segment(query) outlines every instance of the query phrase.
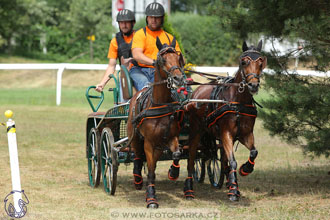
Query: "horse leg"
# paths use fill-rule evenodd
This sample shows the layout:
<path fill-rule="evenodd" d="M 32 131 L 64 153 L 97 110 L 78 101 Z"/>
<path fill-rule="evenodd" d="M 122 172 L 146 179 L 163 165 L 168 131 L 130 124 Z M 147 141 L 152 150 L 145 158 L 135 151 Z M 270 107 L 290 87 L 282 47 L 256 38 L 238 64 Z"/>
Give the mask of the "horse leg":
<path fill-rule="evenodd" d="M 134 185 L 136 190 L 141 190 L 143 186 L 143 178 L 141 173 L 143 164 L 143 148 L 142 143 L 139 143 L 139 140 L 135 138 L 132 141 L 131 145 L 133 146 L 135 156 L 133 164 L 134 164 L 133 173 L 134 181 Z"/>
<path fill-rule="evenodd" d="M 177 137 L 175 137 L 170 144 L 170 148 L 173 153 L 172 154 L 173 163 L 172 164 L 168 172 L 168 178 L 173 181 L 177 180 L 179 176 L 180 170 L 179 160 L 180 160 L 181 153 L 179 149 L 179 142 Z"/>
<path fill-rule="evenodd" d="M 200 143 L 200 134 L 196 134 L 190 141 L 189 146 L 189 155 L 187 168 L 188 172 L 188 176 L 185 181 L 184 186 L 184 195 L 187 200 L 193 199 L 194 197 L 193 183 L 194 165 L 196 157 L 197 148 L 199 143 Z"/>
<path fill-rule="evenodd" d="M 160 156 L 161 156 L 162 152 L 161 150 L 154 149 L 150 143 L 145 140 L 145 151 L 148 167 L 147 187 L 146 192 L 146 196 L 147 208 L 158 208 L 159 204 L 158 204 L 156 196 L 155 183 L 155 175 L 156 163 Z"/>
<path fill-rule="evenodd" d="M 246 176 L 253 172 L 254 168 L 255 162 L 254 162 L 258 154 L 258 152 L 255 147 L 254 144 L 254 137 L 252 132 L 247 138 L 243 140 L 243 144 L 250 150 L 250 155 L 248 160 L 246 163 L 242 164 L 239 170 L 239 174 L 242 176 Z"/>
<path fill-rule="evenodd" d="M 237 163 L 234 156 L 233 149 L 233 140 L 232 135 L 229 134 L 229 132 L 224 132 L 224 134 L 222 140 L 226 156 L 228 158 L 229 166 L 228 182 L 227 187 L 229 186 L 229 189 L 228 196 L 231 201 L 238 201 L 240 196 L 240 193 L 238 187 L 237 175 L 236 171 L 237 167 Z"/>
<path fill-rule="evenodd" d="M 141 157 L 142 156 L 135 155 L 134 162 L 133 174 L 134 178 L 134 183 L 136 190 L 141 190 L 143 186 L 143 178 L 141 174 L 142 167 L 143 165 L 143 161 Z"/>
<path fill-rule="evenodd" d="M 224 172 L 226 177 L 227 183 L 226 181 L 226 186 L 229 190 L 229 176 L 230 168 L 229 166 L 227 157 L 225 153 L 224 153 L 221 158 L 221 163 L 222 163 L 224 168 Z"/>

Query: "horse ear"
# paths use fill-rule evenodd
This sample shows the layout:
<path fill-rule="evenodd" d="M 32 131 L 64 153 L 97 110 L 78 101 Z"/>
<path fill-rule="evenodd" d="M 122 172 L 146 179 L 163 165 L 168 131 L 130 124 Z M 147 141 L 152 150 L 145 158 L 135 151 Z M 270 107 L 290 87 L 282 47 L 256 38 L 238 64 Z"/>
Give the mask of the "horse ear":
<path fill-rule="evenodd" d="M 163 47 L 163 45 L 158 37 L 157 36 L 156 43 L 158 50 L 161 50 Z"/>
<path fill-rule="evenodd" d="M 248 47 L 245 41 L 244 40 L 242 47 L 243 52 L 244 52 L 248 50 Z"/>
<path fill-rule="evenodd" d="M 175 48 L 176 46 L 176 39 L 174 35 L 172 42 L 171 43 L 171 47 Z"/>
<path fill-rule="evenodd" d="M 262 40 L 260 40 L 257 47 L 257 50 L 260 52 L 262 48 Z"/>

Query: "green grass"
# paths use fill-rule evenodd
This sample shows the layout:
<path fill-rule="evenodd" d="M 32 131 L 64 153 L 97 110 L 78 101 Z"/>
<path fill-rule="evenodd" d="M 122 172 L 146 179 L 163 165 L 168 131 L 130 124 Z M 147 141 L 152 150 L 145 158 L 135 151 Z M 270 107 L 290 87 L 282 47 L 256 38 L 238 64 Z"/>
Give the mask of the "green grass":
<path fill-rule="evenodd" d="M 0 89 L 1 97 L 0 104 L 17 105 L 28 105 L 51 106 L 56 106 L 56 89 L 40 88 L 32 89 L 24 88 L 19 89 Z M 79 89 L 75 89 L 63 88 L 61 96 L 61 106 L 66 107 L 79 107 L 83 108 L 89 105 L 85 96 L 86 89 L 84 88 Z M 113 95 L 109 92 L 105 92 L 105 100 L 103 106 L 108 106 L 103 108 L 106 109 L 113 105 Z M 94 101 L 97 102 L 97 100 Z"/>

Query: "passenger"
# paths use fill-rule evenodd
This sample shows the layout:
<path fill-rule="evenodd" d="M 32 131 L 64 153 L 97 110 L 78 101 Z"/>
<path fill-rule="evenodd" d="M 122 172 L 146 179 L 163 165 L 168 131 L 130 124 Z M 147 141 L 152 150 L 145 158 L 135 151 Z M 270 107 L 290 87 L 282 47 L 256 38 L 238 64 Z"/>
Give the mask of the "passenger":
<path fill-rule="evenodd" d="M 147 26 L 137 31 L 133 37 L 132 48 L 132 53 L 133 57 L 138 63 L 138 65 L 132 67 L 129 73 L 133 81 L 135 87 L 138 91 L 150 83 L 154 82 L 154 76 L 155 68 L 154 70 L 155 61 L 157 58 L 158 49 L 156 45 L 156 38 L 158 37 L 163 44 L 168 43 L 166 44 L 170 45 L 173 39 L 172 35 L 164 31 L 162 28 L 164 21 L 165 10 L 161 4 L 157 3 L 152 3 L 147 6 L 146 11 L 146 20 Z M 178 42 L 176 42 L 176 50 L 181 52 L 179 46 Z"/>
<path fill-rule="evenodd" d="M 116 37 L 111 40 L 108 53 L 109 63 L 105 73 L 100 83 L 96 85 L 95 91 L 102 92 L 105 86 L 110 79 L 109 76 L 115 72 L 116 62 L 117 58 L 119 59 L 119 63 L 126 66 L 128 70 L 135 64 L 138 64 L 133 60 L 131 52 L 131 48 L 133 36 L 135 32 L 133 28 L 135 24 L 135 16 L 133 12 L 127 9 L 124 9 L 119 12 L 117 16 L 116 21 L 118 22 L 120 31 L 116 33 Z"/>

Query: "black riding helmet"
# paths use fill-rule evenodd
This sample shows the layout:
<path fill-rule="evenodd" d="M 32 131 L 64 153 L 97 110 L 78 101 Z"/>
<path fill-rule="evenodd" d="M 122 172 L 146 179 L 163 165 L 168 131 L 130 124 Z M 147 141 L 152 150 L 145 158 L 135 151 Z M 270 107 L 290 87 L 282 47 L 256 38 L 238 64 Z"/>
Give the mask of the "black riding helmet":
<path fill-rule="evenodd" d="M 134 21 L 135 23 L 135 15 L 132 11 L 127 9 L 124 9 L 120 11 L 119 12 L 117 15 L 116 21 L 118 22 L 123 21 Z"/>
<path fill-rule="evenodd" d="M 146 12 L 146 16 L 150 16 L 159 17 L 164 16 L 165 12 L 164 7 L 160 4 L 156 2 L 149 4 L 146 9 L 145 14 Z"/>
<path fill-rule="evenodd" d="M 149 4 L 146 9 L 145 14 L 146 12 L 146 16 L 161 17 L 163 17 L 165 15 L 165 11 L 163 6 L 159 3 L 156 2 Z M 146 23 L 148 24 L 147 17 L 146 19 Z M 162 20 L 162 25 L 164 21 L 165 20 Z"/>

